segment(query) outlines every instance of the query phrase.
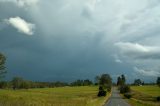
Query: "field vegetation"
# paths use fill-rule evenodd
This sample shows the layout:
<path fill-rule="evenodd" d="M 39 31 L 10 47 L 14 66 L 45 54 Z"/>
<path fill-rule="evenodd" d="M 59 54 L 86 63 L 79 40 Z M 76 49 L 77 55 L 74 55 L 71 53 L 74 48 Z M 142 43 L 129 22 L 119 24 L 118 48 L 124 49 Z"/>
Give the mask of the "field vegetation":
<path fill-rule="evenodd" d="M 10 90 L 1 89 L 0 92 L 0 106 L 101 106 L 103 105 L 110 94 L 109 92 L 106 97 L 97 97 L 98 87 L 99 86 L 84 86 L 82 87 L 68 87 L 50 88 L 44 88 L 28 89 L 14 90 L 8 89 Z"/>
<path fill-rule="evenodd" d="M 131 86 L 132 94 L 133 92 L 132 99 L 128 100 L 130 103 L 131 104 L 134 106 L 160 106 L 160 102 L 156 100 L 159 95 L 160 97 L 160 87 L 159 87 L 155 85 L 150 85 L 146 86 L 147 85 L 143 86 Z"/>

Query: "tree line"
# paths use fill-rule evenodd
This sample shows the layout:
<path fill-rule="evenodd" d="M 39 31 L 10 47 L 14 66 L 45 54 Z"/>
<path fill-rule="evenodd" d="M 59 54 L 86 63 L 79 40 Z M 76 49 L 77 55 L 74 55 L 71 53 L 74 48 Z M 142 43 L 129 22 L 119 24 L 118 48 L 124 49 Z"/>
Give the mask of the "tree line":
<path fill-rule="evenodd" d="M 5 66 L 6 57 L 1 53 L 0 54 L 0 88 L 6 88 L 21 89 L 26 88 L 24 89 L 33 88 L 40 88 L 51 87 L 55 87 L 72 86 L 86 86 L 95 85 L 99 85 L 99 91 L 98 95 L 101 96 L 107 95 L 106 94 L 106 93 L 111 91 L 112 81 L 112 80 L 109 74 L 103 74 L 95 77 L 95 82 L 93 82 L 90 80 L 89 79 L 81 80 L 80 79 L 75 81 L 71 83 L 62 82 L 58 81 L 54 82 L 39 82 L 29 81 L 24 79 L 20 77 L 15 77 L 11 80 L 13 81 L 2 81 L 2 79 L 6 73 Z M 126 83 L 126 79 L 124 75 L 122 75 L 117 78 L 117 84 L 119 87 L 120 88 L 124 88 L 128 87 Z M 135 79 L 134 83 L 131 85 L 143 85 L 148 83 L 145 83 L 139 79 Z M 160 86 L 160 77 L 158 77 L 156 83 L 156 84 Z"/>
<path fill-rule="evenodd" d="M 93 82 L 88 79 L 84 80 L 77 80 L 71 83 L 63 82 L 59 81 L 53 82 L 37 82 L 36 80 L 36 82 L 23 79 L 22 77 L 15 77 L 10 81 L 0 81 L 0 88 L 2 89 L 11 88 L 15 90 L 18 89 L 22 89 L 37 88 L 52 88 L 57 87 L 72 86 L 89 86 L 93 84 Z"/>
<path fill-rule="evenodd" d="M 6 58 L 1 52 L 0 55 L 0 88 L 6 88 L 21 89 L 37 88 L 51 88 L 56 87 L 71 86 L 87 86 L 95 84 L 90 80 L 89 79 L 81 80 L 77 80 L 71 83 L 61 82 L 62 81 L 50 82 L 37 82 L 26 80 L 21 77 L 15 77 L 10 81 L 2 81 L 3 78 L 7 71 L 5 69 L 5 64 Z"/>

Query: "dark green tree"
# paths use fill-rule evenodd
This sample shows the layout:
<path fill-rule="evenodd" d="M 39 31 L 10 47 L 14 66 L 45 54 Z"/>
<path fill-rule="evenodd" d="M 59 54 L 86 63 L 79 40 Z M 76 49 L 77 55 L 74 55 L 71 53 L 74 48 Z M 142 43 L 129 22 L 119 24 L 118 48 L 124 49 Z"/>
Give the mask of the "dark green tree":
<path fill-rule="evenodd" d="M 4 55 L 0 53 L 0 79 L 3 78 L 5 73 L 6 73 L 5 66 L 4 67 L 6 59 Z"/>
<path fill-rule="evenodd" d="M 83 81 L 83 85 L 85 86 L 92 85 L 92 81 L 91 81 L 88 79 L 87 79 Z"/>
<path fill-rule="evenodd" d="M 142 85 L 142 81 L 139 79 L 135 79 L 134 81 L 134 85 Z"/>
<path fill-rule="evenodd" d="M 100 76 L 97 75 L 95 78 L 95 85 L 98 85 L 99 84 Z"/>
<path fill-rule="evenodd" d="M 8 88 L 8 82 L 6 81 L 1 81 L 0 84 L 0 88 L 3 89 Z"/>
<path fill-rule="evenodd" d="M 14 77 L 12 81 L 12 85 L 14 90 L 16 89 L 20 89 L 22 86 L 23 79 L 20 77 Z"/>
<path fill-rule="evenodd" d="M 101 96 L 106 96 L 106 94 L 109 90 L 109 93 L 111 91 L 112 81 L 112 80 L 109 74 L 102 74 L 99 80 L 99 90 L 98 94 L 99 98 Z"/>
<path fill-rule="evenodd" d="M 157 80 L 157 82 L 156 82 L 159 87 L 160 85 L 160 77 L 158 77 Z"/>
<path fill-rule="evenodd" d="M 118 86 L 125 85 L 126 81 L 126 79 L 124 75 L 123 74 L 117 78 L 117 84 Z"/>
<path fill-rule="evenodd" d="M 110 85 L 112 84 L 112 80 L 109 74 L 102 74 L 99 81 L 99 84 L 103 86 Z"/>
<path fill-rule="evenodd" d="M 31 85 L 29 81 L 22 80 L 20 83 L 20 84 L 19 88 L 22 89 L 28 89 L 32 86 Z"/>
<path fill-rule="evenodd" d="M 122 80 L 120 76 L 117 78 L 117 83 L 118 87 L 120 85 L 122 85 Z"/>
<path fill-rule="evenodd" d="M 121 77 L 122 81 L 122 85 L 125 85 L 126 81 L 126 79 L 124 75 L 122 73 Z"/>

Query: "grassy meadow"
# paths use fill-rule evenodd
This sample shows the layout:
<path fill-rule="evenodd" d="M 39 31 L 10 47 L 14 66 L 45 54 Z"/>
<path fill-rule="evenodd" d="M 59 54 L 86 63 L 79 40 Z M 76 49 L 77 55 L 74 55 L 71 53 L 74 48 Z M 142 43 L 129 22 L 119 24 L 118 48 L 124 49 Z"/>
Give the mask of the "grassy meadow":
<path fill-rule="evenodd" d="M 82 87 L 68 87 L 50 88 L 33 89 L 23 90 L 6 90 L 0 89 L 0 106 L 102 106 L 103 104 L 107 99 L 109 95 L 109 94 L 105 97 L 98 98 L 97 96 L 98 88 L 97 86 L 86 86 Z"/>
<path fill-rule="evenodd" d="M 133 98 L 129 100 L 130 104 L 132 104 L 134 106 L 160 106 L 160 102 L 157 102 L 156 99 L 157 96 L 160 96 L 160 87 L 156 86 L 131 86 L 131 88 L 133 92 Z"/>

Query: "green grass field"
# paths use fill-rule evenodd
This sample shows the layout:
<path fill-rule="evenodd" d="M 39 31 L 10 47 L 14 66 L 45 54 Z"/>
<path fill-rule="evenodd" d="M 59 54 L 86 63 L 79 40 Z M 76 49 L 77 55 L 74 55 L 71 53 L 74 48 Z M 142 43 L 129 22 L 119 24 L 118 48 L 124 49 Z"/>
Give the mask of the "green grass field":
<path fill-rule="evenodd" d="M 160 106 L 160 102 L 157 102 L 156 99 L 157 96 L 160 96 L 160 87 L 156 86 L 132 86 L 131 88 L 134 94 L 132 99 L 129 100 L 130 103 L 134 106 Z"/>
<path fill-rule="evenodd" d="M 98 87 L 94 86 L 93 87 L 89 87 L 85 86 L 87 87 L 69 87 L 51 88 L 32 89 L 24 90 L 0 90 L 0 106 L 2 105 L 3 106 L 101 106 L 105 102 L 109 95 L 109 94 L 105 97 L 98 98 L 97 95 L 96 97 L 98 91 Z"/>

